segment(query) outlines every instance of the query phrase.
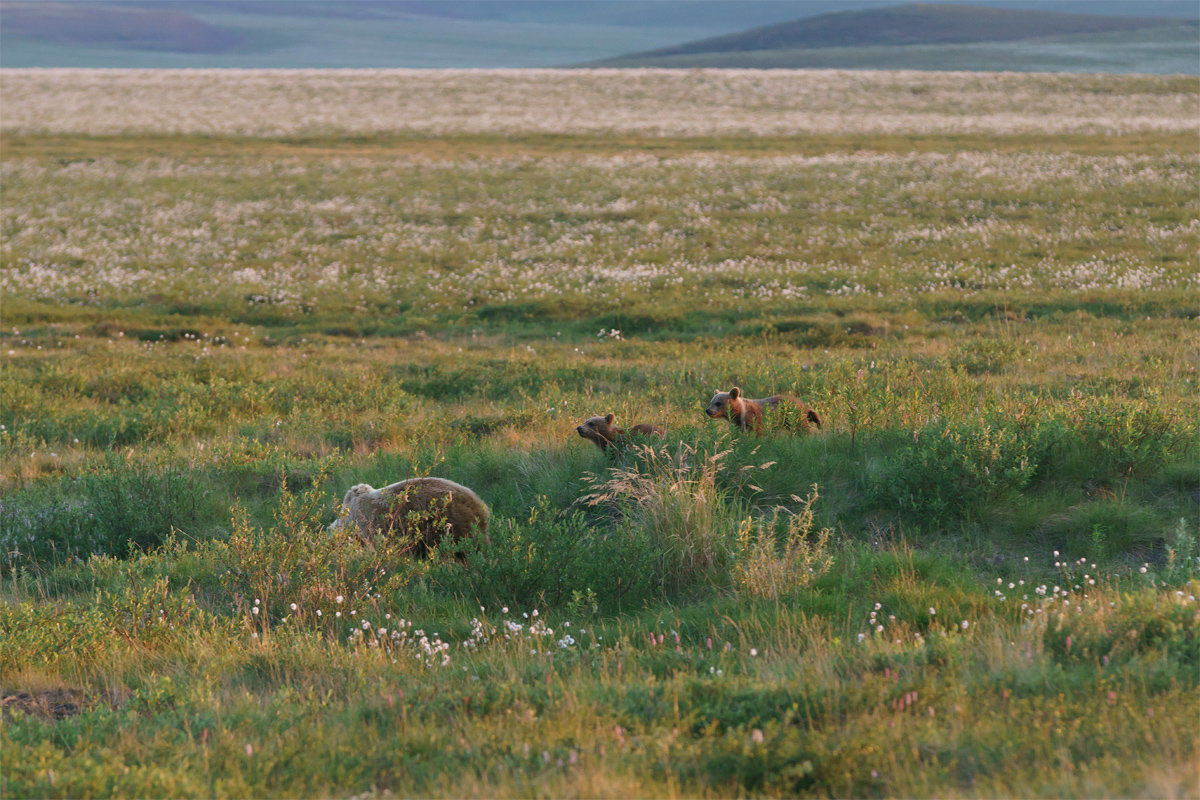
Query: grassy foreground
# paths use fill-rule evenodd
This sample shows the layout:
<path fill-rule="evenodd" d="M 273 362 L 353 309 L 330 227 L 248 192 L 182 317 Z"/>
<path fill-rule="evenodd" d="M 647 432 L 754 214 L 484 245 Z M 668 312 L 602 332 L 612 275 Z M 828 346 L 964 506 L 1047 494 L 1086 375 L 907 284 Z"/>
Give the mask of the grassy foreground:
<path fill-rule="evenodd" d="M 0 794 L 6 797 L 177 796 L 1197 796 L 1200 628 L 1198 585 L 1196 143 L 1163 135 L 1007 134 L 994 149 L 973 134 L 909 138 L 854 132 L 827 139 L 488 136 L 321 138 L 23 135 L 3 139 L 0 527 Z M 475 488 L 494 511 L 488 540 L 413 562 L 396 542 L 363 543 L 325 533 L 346 487 L 439 474 Z M 712 393 L 738 384 L 751 396 L 795 392 L 820 411 L 825 427 L 813 436 L 740 434 L 701 413 Z M 665 425 L 668 436 L 602 454 L 573 431 L 588 415 Z"/>

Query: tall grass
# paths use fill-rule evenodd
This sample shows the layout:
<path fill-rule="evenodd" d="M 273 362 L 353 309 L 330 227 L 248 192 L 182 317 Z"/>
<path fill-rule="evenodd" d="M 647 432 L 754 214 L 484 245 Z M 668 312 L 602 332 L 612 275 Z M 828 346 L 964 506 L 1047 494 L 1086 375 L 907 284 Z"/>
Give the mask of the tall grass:
<path fill-rule="evenodd" d="M 731 525 L 746 509 L 721 479 L 729 469 L 723 462 L 733 452 L 728 449 L 707 453 L 681 442 L 672 449 L 667 445 L 634 445 L 628 463 L 611 467 L 603 474 L 585 476 L 588 490 L 578 501 L 590 508 L 608 507 L 616 517 L 616 527 L 643 534 L 655 549 L 657 558 L 647 567 L 666 590 L 673 592 L 697 584 L 720 583 L 727 576 L 737 533 Z M 754 468 L 748 465 L 737 469 L 739 476 Z"/>
<path fill-rule="evenodd" d="M 733 570 L 734 584 L 740 592 L 751 596 L 775 599 L 808 586 L 832 567 L 833 561 L 830 547 L 832 532 L 828 527 L 813 533 L 814 517 L 813 506 L 819 497 L 818 488 L 814 484 L 807 498 L 792 498 L 803 505 L 794 513 L 777 510 L 767 519 L 754 520 L 749 517 L 743 521 L 737 533 L 737 557 Z"/>

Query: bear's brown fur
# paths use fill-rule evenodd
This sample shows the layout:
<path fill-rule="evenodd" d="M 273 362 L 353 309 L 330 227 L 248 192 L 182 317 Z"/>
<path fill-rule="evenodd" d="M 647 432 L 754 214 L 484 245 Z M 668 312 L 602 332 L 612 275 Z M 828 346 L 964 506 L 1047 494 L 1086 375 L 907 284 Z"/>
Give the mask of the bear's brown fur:
<path fill-rule="evenodd" d="M 787 419 L 800 430 L 808 431 L 811 425 L 821 428 L 821 420 L 814 410 L 798 398 L 790 395 L 777 395 L 762 399 L 753 399 L 743 396 L 738 387 L 733 387 L 730 391 L 716 393 L 704 412 L 711 418 L 725 417 L 732 423 L 743 430 L 752 430 L 756 433 L 762 433 L 764 411 L 781 405 L 790 406 L 795 409 L 794 422 L 791 416 Z"/>
<path fill-rule="evenodd" d="M 452 543 L 471 534 L 486 536 L 490 512 L 488 507 L 471 489 L 446 479 L 431 476 L 404 480 L 376 490 L 368 484 L 358 484 L 348 490 L 343 498 L 341 515 L 329 528 L 335 532 L 354 526 L 365 540 L 377 535 L 397 533 L 413 537 L 417 556 L 423 556 L 447 535 Z"/>
<path fill-rule="evenodd" d="M 620 443 L 630 433 L 647 436 L 652 435 L 663 436 L 666 432 L 664 428 L 648 424 L 638 424 L 631 427 L 627 430 L 613 425 L 614 415 L 610 413 L 603 416 L 595 416 L 590 418 L 576 428 L 577 433 L 582 437 L 593 442 L 604 452 L 610 444 Z"/>

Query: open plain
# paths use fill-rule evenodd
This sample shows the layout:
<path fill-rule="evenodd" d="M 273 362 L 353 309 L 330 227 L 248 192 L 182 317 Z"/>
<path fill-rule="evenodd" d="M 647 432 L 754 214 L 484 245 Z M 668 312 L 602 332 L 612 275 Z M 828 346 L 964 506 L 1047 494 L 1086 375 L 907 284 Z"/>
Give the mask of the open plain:
<path fill-rule="evenodd" d="M 0 795 L 7 797 L 1198 796 L 1200 702 L 1198 297 L 1200 293 L 1200 88 L 1193 77 L 822 71 L 176 71 L 2 70 L 0 134 Z M 404 542 L 327 533 L 346 488 L 434 474 L 473 488 L 492 508 L 488 533 L 460 554 L 413 559 Z M 710 397 L 736 385 L 750 397 L 796 394 L 820 413 L 820 431 L 745 433 L 703 414 Z M 669 433 L 602 452 L 574 432 L 586 418 L 610 413 Z"/>

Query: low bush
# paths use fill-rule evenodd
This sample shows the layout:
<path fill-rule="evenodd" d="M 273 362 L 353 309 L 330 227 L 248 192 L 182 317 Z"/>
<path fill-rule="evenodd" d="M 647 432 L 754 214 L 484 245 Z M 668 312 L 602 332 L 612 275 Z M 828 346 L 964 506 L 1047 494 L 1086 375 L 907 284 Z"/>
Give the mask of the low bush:
<path fill-rule="evenodd" d="M 274 623 L 291 621 L 329 631 L 344 609 L 379 608 L 379 599 L 396 597 L 427 568 L 427 562 L 414 561 L 409 554 L 412 542 L 404 537 L 377 536 L 364 545 L 355 532 L 330 532 L 324 526 L 329 504 L 323 489 L 323 474 L 303 494 L 293 494 L 284 483 L 271 526 L 254 526 L 243 506 L 234 506 L 231 531 L 227 539 L 208 544 L 228 602 L 244 619 L 253 636 L 266 635 Z"/>
<path fill-rule="evenodd" d="M 1078 664 L 1107 666 L 1125 662 L 1140 656 L 1171 659 L 1174 663 L 1187 666 L 1195 673 L 1200 667 L 1200 617 L 1195 602 L 1182 595 L 1145 593 L 1131 596 L 1111 606 L 1101 606 L 1073 612 L 1068 608 L 1056 614 L 1046 627 L 1043 637 L 1044 646 L 1054 660 L 1063 665 Z"/>
<path fill-rule="evenodd" d="M 191 473 L 187 465 L 165 459 L 130 459 L 111 453 L 76 477 L 64 480 L 58 485 L 40 485 L 19 493 L 0 503 L 0 543 L 7 566 L 20 561 L 21 557 L 50 561 L 100 554 L 124 556 L 135 550 L 145 551 L 163 543 L 174 528 L 187 528 L 210 517 L 212 502 L 208 485 Z"/>
<path fill-rule="evenodd" d="M 1184 458 L 1197 447 L 1198 430 L 1195 420 L 1187 418 L 1182 411 L 1168 407 L 1153 397 L 1131 398 L 1108 395 L 1088 395 L 1072 392 L 1060 414 L 1059 420 L 1070 440 L 1062 443 L 1060 459 L 1077 461 L 1092 479 L 1105 480 L 1133 474 L 1143 477 L 1159 472 L 1167 464 Z"/>
<path fill-rule="evenodd" d="M 914 435 L 912 443 L 901 450 L 886 468 L 876 487 L 877 499 L 893 503 L 902 510 L 931 522 L 971 516 L 987 505 L 1010 497 L 1028 485 L 1036 473 L 1038 467 L 1029 441 L 1015 430 L 995 422 L 971 423 L 953 423 L 938 421 L 928 425 Z"/>
<path fill-rule="evenodd" d="M 954 369 L 962 369 L 969 375 L 992 374 L 1000 374 L 1014 361 L 1021 352 L 1021 348 L 1011 341 L 986 338 L 981 338 L 958 345 L 951 350 L 948 358 L 949 366 Z"/>
<path fill-rule="evenodd" d="M 461 543 L 466 566 L 448 560 L 433 564 L 429 578 L 432 588 L 466 597 L 488 607 L 512 603 L 523 607 L 562 608 L 582 604 L 605 613 L 618 613 L 641 607 L 648 600 L 661 594 L 661 578 L 648 566 L 655 561 L 652 543 L 642 530 L 628 527 L 604 530 L 591 526 L 580 511 L 564 517 L 551 509 L 543 497 L 524 520 L 493 518 L 487 539 L 470 539 Z"/>

